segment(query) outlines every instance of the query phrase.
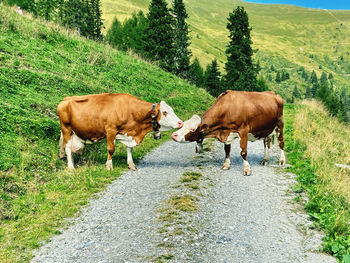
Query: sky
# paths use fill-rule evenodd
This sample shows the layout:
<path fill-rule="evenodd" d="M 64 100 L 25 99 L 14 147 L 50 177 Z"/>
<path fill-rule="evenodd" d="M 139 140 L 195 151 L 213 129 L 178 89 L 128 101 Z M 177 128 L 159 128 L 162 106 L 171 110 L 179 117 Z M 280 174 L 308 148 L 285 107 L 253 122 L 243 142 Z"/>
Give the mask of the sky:
<path fill-rule="evenodd" d="M 350 0 L 245 0 L 245 2 L 257 3 L 272 4 L 289 4 L 294 5 L 311 8 L 326 9 L 341 9 L 350 10 Z"/>

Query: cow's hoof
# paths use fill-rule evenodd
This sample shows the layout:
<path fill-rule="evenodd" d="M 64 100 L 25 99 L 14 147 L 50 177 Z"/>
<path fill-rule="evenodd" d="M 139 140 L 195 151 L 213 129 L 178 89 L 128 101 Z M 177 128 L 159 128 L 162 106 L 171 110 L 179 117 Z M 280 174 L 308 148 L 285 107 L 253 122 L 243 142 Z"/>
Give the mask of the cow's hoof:
<path fill-rule="evenodd" d="M 268 165 L 268 160 L 264 159 L 261 161 L 261 165 L 266 166 Z"/>
<path fill-rule="evenodd" d="M 112 160 L 107 160 L 106 165 L 106 170 L 110 171 L 111 170 L 113 169 L 113 165 Z"/>
<path fill-rule="evenodd" d="M 251 174 L 251 170 L 244 170 L 244 176 L 250 176 Z"/>
<path fill-rule="evenodd" d="M 230 165 L 224 164 L 223 165 L 221 168 L 223 170 L 229 170 L 230 169 Z"/>
<path fill-rule="evenodd" d="M 68 166 L 67 169 L 69 171 L 74 171 L 75 170 L 74 166 Z"/>
<path fill-rule="evenodd" d="M 128 168 L 133 171 L 136 171 L 137 169 L 135 165 L 129 165 Z"/>
<path fill-rule="evenodd" d="M 280 166 L 284 166 L 285 164 L 285 160 L 280 160 L 279 163 Z"/>

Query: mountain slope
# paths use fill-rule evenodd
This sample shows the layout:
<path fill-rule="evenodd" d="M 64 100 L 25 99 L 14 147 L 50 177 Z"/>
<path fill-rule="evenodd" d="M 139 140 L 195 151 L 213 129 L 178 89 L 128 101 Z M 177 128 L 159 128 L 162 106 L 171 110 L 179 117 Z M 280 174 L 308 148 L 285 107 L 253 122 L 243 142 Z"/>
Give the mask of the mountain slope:
<path fill-rule="evenodd" d="M 349 61 L 350 55 L 348 47 L 350 43 L 350 11 L 343 11 L 312 9 L 286 5 L 253 4 L 237 0 L 218 0 L 214 3 L 209 0 L 196 1 L 188 0 L 185 3 L 189 16 L 188 21 L 190 25 L 192 41 L 191 49 L 194 56 L 198 57 L 203 65 L 208 64 L 215 56 L 223 64 L 226 59 L 225 51 L 228 40 L 228 32 L 226 28 L 228 14 L 238 5 L 244 6 L 249 16 L 252 33 L 253 47 L 258 50 L 256 57 L 262 67 L 262 73 L 267 79 L 270 87 L 288 98 L 295 84 L 300 87 L 303 93 L 307 84 L 298 75 L 297 69 L 302 66 L 309 72 L 315 70 L 319 78 L 323 71 L 335 75 L 335 84 L 340 88 L 348 85 L 350 78 L 350 65 Z M 109 0 L 102 0 L 102 7 L 106 28 L 108 29 L 114 16 L 122 21 L 134 11 L 143 10 L 146 14 L 150 0 L 113 1 Z M 272 64 L 278 70 L 284 69 L 290 72 L 292 80 L 281 84 L 274 83 L 276 73 L 269 70 Z"/>

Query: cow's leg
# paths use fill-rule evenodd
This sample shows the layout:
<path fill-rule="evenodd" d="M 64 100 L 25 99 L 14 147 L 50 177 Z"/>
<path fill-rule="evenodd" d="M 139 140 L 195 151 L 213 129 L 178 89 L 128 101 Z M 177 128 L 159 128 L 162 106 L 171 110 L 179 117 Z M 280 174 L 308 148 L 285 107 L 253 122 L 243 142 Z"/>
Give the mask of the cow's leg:
<path fill-rule="evenodd" d="M 65 154 L 64 140 L 62 132 L 61 131 L 59 143 L 59 148 L 60 152 L 59 155 L 60 159 L 63 159 L 65 157 L 66 153 Z"/>
<path fill-rule="evenodd" d="M 199 142 L 197 142 L 196 149 L 196 153 L 202 153 L 203 151 L 203 144 Z"/>
<path fill-rule="evenodd" d="M 284 150 L 284 139 L 283 132 L 284 124 L 283 117 L 278 121 L 277 126 L 279 130 L 278 141 L 279 139 L 279 146 L 281 150 L 280 158 L 279 163 L 281 165 L 285 165 L 286 161 Z"/>
<path fill-rule="evenodd" d="M 224 163 L 222 167 L 223 170 L 227 170 L 230 169 L 230 156 L 231 144 L 224 144 L 225 155 L 225 159 Z"/>
<path fill-rule="evenodd" d="M 264 147 L 265 153 L 263 159 L 261 163 L 263 165 L 267 165 L 269 160 L 269 151 L 271 144 L 271 137 L 269 136 L 265 138 L 264 137 L 263 143 L 264 141 Z"/>
<path fill-rule="evenodd" d="M 247 150 L 248 136 L 248 132 L 242 131 L 244 132 L 240 132 L 240 139 L 241 155 L 243 159 L 244 171 L 244 175 L 248 175 L 247 176 L 251 175 L 251 171 L 250 166 L 247 160 Z"/>
<path fill-rule="evenodd" d="M 63 146 L 65 150 L 65 153 L 67 157 L 67 167 L 69 170 L 73 170 L 74 168 L 74 161 L 72 155 L 72 130 L 70 125 L 66 125 L 62 123 L 61 124 L 61 130 L 63 137 Z"/>
<path fill-rule="evenodd" d="M 128 168 L 134 171 L 137 170 L 135 165 L 133 161 L 132 154 L 132 147 L 127 147 L 127 160 Z"/>
<path fill-rule="evenodd" d="M 107 142 L 107 151 L 108 155 L 106 163 L 106 169 L 108 170 L 112 170 L 113 168 L 112 157 L 115 151 L 115 142 L 117 131 L 114 129 L 110 129 L 108 130 L 107 131 L 107 136 L 106 134 Z"/>

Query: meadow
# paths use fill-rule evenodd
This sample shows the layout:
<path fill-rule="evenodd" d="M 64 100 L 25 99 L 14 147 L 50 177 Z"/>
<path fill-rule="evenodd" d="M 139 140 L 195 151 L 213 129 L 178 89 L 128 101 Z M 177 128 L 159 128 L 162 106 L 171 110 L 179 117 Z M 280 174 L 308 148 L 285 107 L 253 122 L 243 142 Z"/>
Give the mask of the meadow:
<path fill-rule="evenodd" d="M 328 113 L 320 102 L 314 100 L 300 102 L 293 106 L 287 106 L 287 111 L 285 111 L 286 129 L 285 135 L 287 156 L 288 163 L 293 166 L 288 169 L 297 175 L 298 184 L 294 186 L 294 192 L 301 194 L 296 199 L 304 204 L 306 210 L 314 222 L 313 227 L 324 231 L 325 235 L 323 245 L 323 250 L 337 257 L 340 262 L 350 263 L 350 173 L 348 168 L 337 167 L 336 164 L 350 164 L 350 154 L 349 150 L 350 144 L 350 129 L 348 125 L 341 123 L 335 118 L 331 118 Z"/>

